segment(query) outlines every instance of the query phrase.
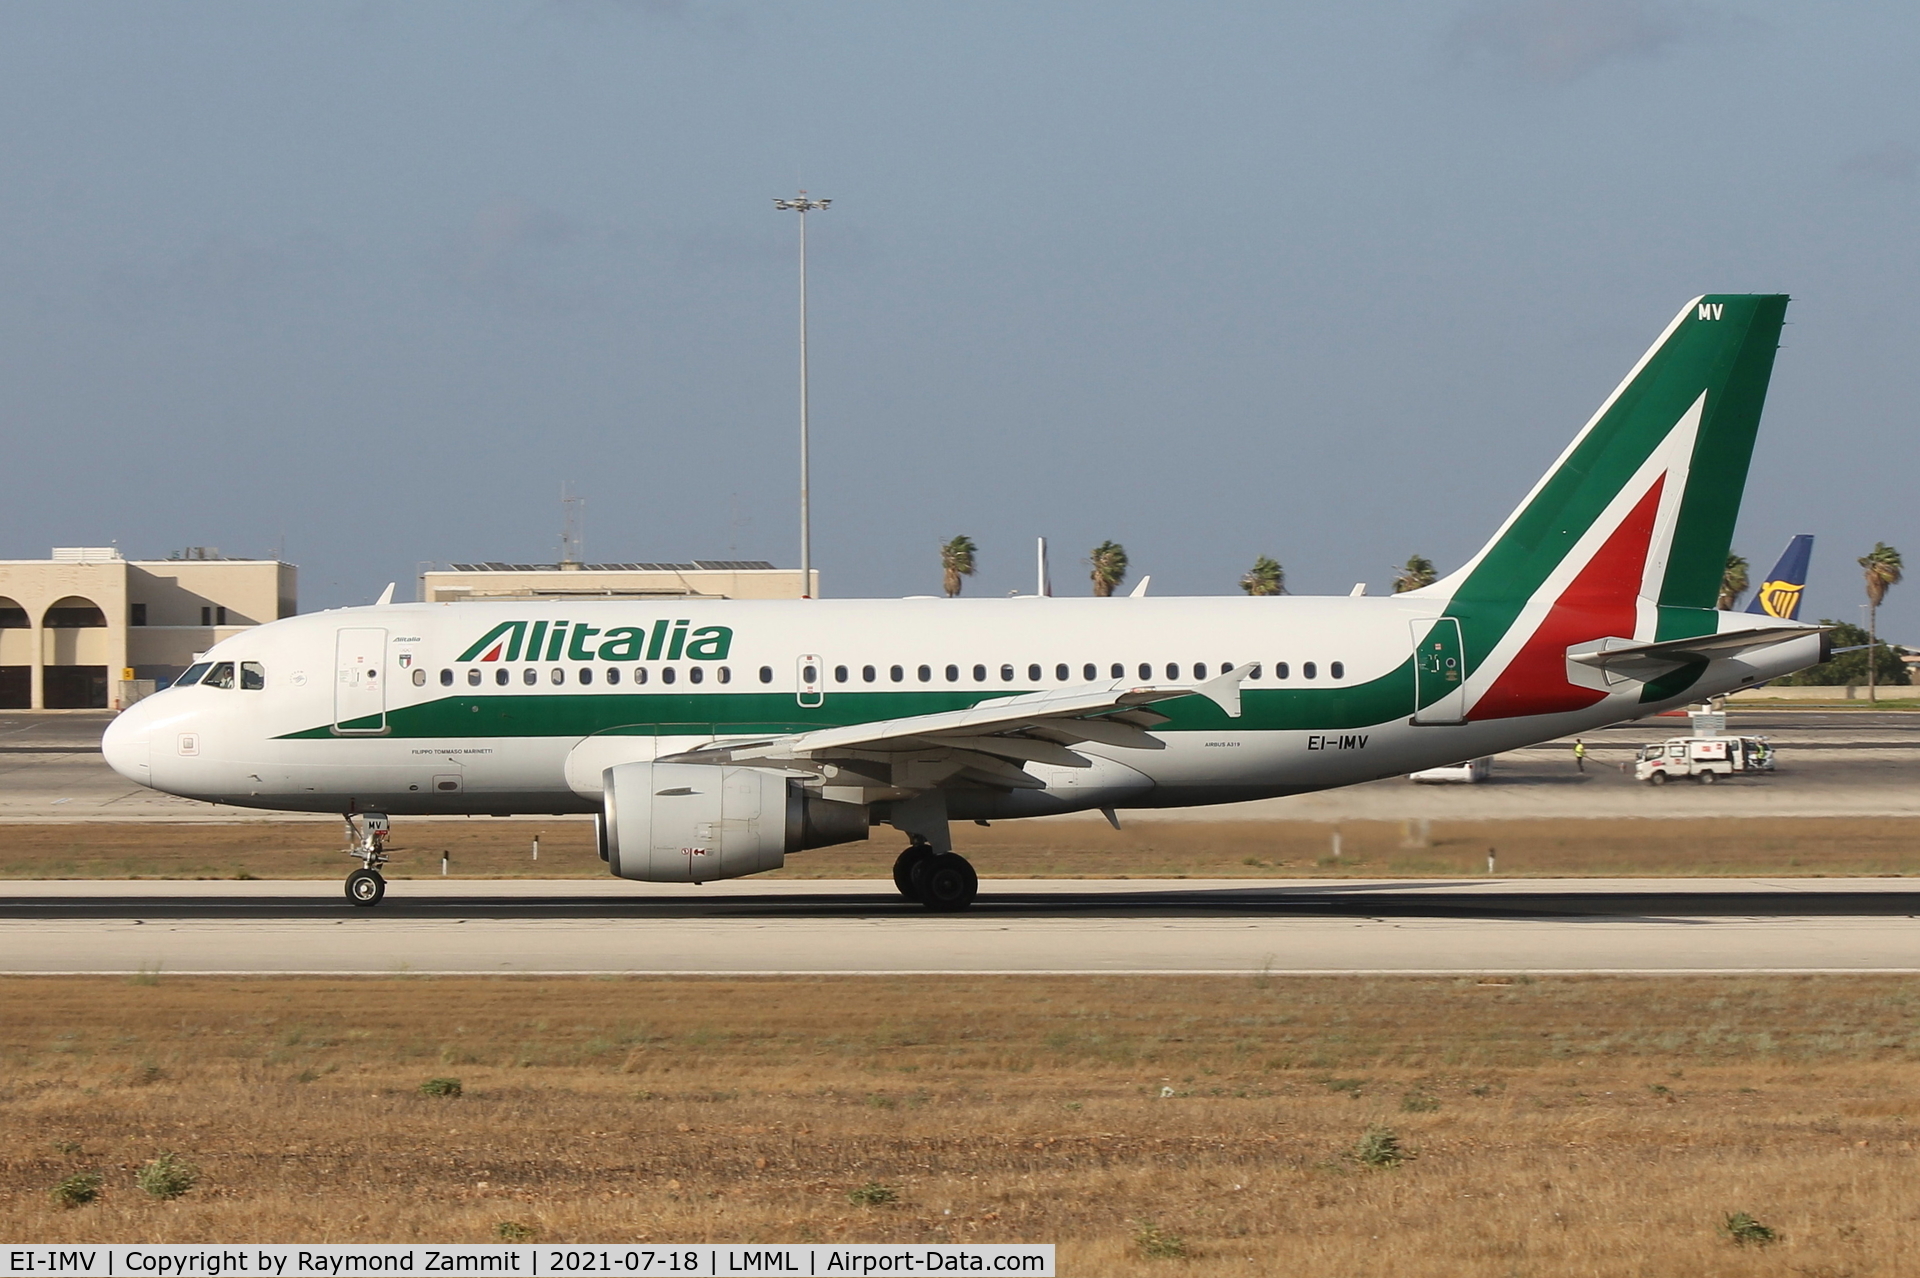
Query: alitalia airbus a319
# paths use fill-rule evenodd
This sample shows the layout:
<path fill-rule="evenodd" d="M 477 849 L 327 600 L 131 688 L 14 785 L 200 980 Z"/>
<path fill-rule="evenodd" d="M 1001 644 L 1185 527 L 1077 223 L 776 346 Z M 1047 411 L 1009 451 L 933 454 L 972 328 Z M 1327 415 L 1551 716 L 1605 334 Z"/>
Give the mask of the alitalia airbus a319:
<path fill-rule="evenodd" d="M 977 875 L 951 845 L 949 822 L 1235 802 L 1343 786 L 1539 743 L 1773 679 L 1823 659 L 1824 631 L 1782 618 L 1715 609 L 1787 301 L 1780 295 L 1710 295 L 1688 303 L 1486 545 L 1458 570 L 1425 588 L 1389 597 L 750 601 L 527 600 L 354 607 L 279 620 L 218 643 L 171 688 L 121 713 L 104 736 L 105 758 L 124 777 L 172 794 L 250 808 L 343 813 L 357 834 L 347 899 L 368 906 L 382 898 L 387 815 L 593 813 L 609 871 L 632 880 L 696 883 L 772 870 L 798 850 L 866 839 L 873 825 L 890 825 L 910 842 L 893 867 L 900 892 L 936 910 L 962 909 L 976 897 Z"/>

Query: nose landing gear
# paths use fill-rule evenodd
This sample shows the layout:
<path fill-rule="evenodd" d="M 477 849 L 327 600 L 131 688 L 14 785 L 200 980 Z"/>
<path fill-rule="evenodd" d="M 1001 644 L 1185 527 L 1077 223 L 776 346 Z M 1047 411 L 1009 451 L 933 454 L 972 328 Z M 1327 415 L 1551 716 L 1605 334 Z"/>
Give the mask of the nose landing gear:
<path fill-rule="evenodd" d="M 370 813 L 346 815 L 347 855 L 361 861 L 361 867 L 347 874 L 344 885 L 346 899 L 355 907 L 373 907 L 384 898 L 386 883 L 378 868 L 389 860 L 386 847 L 391 831 L 389 818 L 384 814 Z"/>
<path fill-rule="evenodd" d="M 377 904 L 383 899 L 386 887 L 385 879 L 377 870 L 362 868 L 350 872 L 345 881 L 345 894 L 348 901 L 355 906 L 370 907 Z"/>

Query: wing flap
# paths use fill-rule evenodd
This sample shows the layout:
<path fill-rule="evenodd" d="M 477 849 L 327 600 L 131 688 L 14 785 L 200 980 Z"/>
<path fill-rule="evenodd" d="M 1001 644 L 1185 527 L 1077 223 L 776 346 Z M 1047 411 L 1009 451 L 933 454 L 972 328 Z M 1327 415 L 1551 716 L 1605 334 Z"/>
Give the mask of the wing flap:
<path fill-rule="evenodd" d="M 797 767 L 842 759 L 871 762 L 934 750 L 976 775 L 1019 789 L 1041 784 L 1019 768 L 1018 763 L 1033 762 L 1086 768 L 1090 761 L 1068 747 L 1091 743 L 1127 748 L 1163 748 L 1146 730 L 1168 719 L 1150 708 L 1154 703 L 1191 696 L 1207 697 L 1233 718 L 1240 714 L 1240 685 L 1256 666 L 1248 662 L 1194 685 L 1143 685 L 1117 681 L 1109 685 L 1085 685 L 993 699 L 965 709 L 803 732 L 784 737 L 716 743 L 668 757 L 662 761 Z"/>

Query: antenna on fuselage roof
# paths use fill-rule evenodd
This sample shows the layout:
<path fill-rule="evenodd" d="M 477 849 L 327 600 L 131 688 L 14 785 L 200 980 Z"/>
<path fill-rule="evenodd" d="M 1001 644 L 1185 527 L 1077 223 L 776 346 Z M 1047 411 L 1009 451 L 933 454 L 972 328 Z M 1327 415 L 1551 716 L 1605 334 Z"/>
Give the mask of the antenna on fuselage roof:
<path fill-rule="evenodd" d="M 386 606 L 392 604 L 397 582 L 389 582 L 384 590 L 375 602 L 374 606 Z"/>
<path fill-rule="evenodd" d="M 1039 537 L 1037 541 L 1037 595 L 1044 597 L 1051 597 L 1051 589 L 1047 542 L 1045 537 Z"/>
<path fill-rule="evenodd" d="M 1151 578 L 1150 574 L 1142 577 L 1134 589 L 1128 593 L 1130 598 L 1139 598 L 1146 597 Z"/>

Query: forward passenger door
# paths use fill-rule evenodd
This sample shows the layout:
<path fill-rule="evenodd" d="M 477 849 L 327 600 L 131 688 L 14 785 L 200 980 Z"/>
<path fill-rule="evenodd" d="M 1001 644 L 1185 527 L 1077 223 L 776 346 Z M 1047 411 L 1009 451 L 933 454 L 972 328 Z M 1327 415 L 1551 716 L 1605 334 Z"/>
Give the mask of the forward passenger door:
<path fill-rule="evenodd" d="M 337 735 L 377 735 L 385 732 L 385 673 L 383 665 L 387 633 L 384 628 L 342 628 L 336 635 L 336 673 L 333 732 Z"/>

